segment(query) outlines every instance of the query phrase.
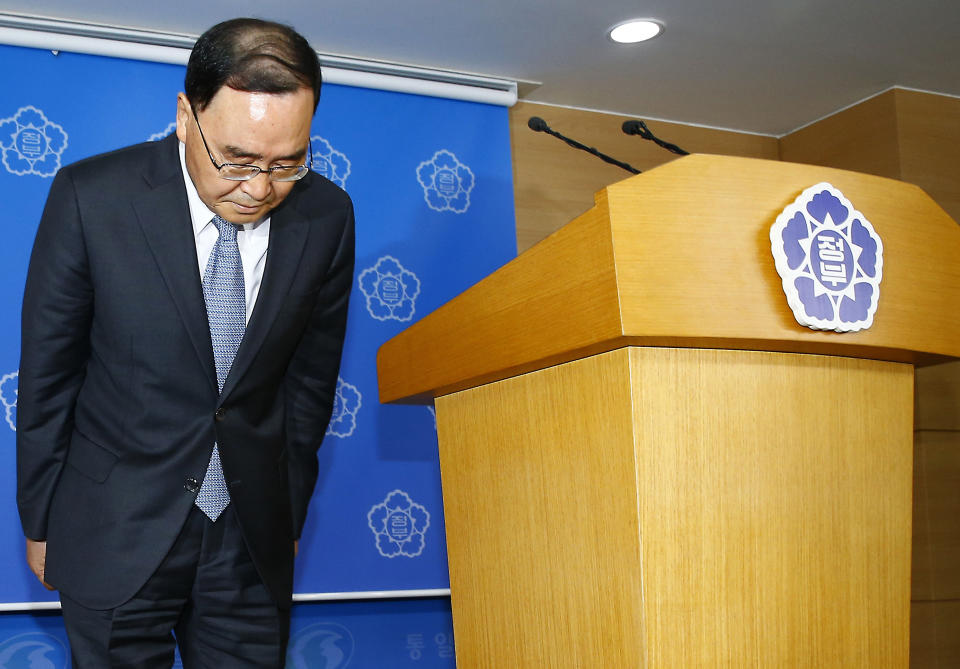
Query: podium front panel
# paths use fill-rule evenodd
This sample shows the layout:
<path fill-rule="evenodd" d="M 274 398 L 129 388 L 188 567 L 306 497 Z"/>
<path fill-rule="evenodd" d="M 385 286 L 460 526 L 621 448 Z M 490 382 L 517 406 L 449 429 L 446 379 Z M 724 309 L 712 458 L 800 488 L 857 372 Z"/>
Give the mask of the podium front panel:
<path fill-rule="evenodd" d="M 436 399 L 458 666 L 469 667 L 784 667 L 908 667 L 909 633 L 913 368 L 906 364 L 828 356 L 721 350 L 628 347 L 455 393 Z"/>

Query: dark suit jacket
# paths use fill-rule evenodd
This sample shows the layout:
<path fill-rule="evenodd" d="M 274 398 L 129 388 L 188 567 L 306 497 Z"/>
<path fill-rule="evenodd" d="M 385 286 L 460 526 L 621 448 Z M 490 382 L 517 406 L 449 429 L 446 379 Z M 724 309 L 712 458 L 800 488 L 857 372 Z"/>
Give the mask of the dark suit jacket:
<path fill-rule="evenodd" d="M 89 608 L 113 608 L 134 595 L 166 555 L 190 510 L 216 440 L 235 510 L 258 571 L 280 606 L 290 605 L 294 541 L 299 535 L 317 476 L 316 453 L 331 415 L 353 271 L 354 234 L 352 205 L 346 193 L 318 174 L 308 174 L 272 214 L 268 254 L 257 303 L 222 393 L 218 396 L 215 368 L 192 229 L 175 136 L 162 141 L 134 146 L 64 167 L 53 181 L 32 253 L 24 297 L 18 403 L 18 503 L 25 536 L 47 542 L 46 581 Z"/>

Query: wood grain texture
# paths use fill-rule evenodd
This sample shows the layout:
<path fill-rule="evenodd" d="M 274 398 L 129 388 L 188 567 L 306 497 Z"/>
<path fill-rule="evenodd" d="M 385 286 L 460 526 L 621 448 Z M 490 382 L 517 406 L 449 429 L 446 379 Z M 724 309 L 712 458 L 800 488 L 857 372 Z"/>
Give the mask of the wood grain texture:
<path fill-rule="evenodd" d="M 918 188 L 892 180 L 826 168 L 734 157 L 691 155 L 613 185 L 598 193 L 596 207 L 382 346 L 378 355 L 381 401 L 435 395 L 628 345 L 705 347 L 821 353 L 923 363 L 940 356 L 960 355 L 960 228 Z M 796 323 L 785 299 L 769 247 L 769 229 L 779 212 L 804 189 L 820 181 L 831 181 L 870 219 L 883 240 L 885 261 L 880 306 L 870 330 L 844 334 L 811 331 Z"/>
<path fill-rule="evenodd" d="M 915 512 L 913 548 L 915 557 L 913 597 L 914 601 L 960 600 L 960 523 L 956 514 L 960 506 L 960 431 L 943 431 L 923 430 L 916 433 L 915 444 Z"/>
<path fill-rule="evenodd" d="M 692 156 L 606 188 L 605 193 L 612 227 L 624 332 L 652 336 L 743 338 L 812 342 L 840 348 L 846 344 L 960 355 L 960 242 L 960 228 L 920 188 L 891 180 L 829 168 L 728 157 Z M 871 329 L 849 334 L 814 332 L 798 325 L 788 307 L 770 251 L 769 229 L 778 214 L 805 188 L 822 180 L 832 183 L 871 221 L 885 246 L 880 306 Z"/>
<path fill-rule="evenodd" d="M 643 550 L 648 667 L 907 667 L 909 621 L 912 368 L 906 365 L 826 357 L 723 351 L 631 349 Z"/>
<path fill-rule="evenodd" d="M 914 459 L 913 474 L 912 540 L 911 597 L 912 602 L 934 600 L 934 568 L 929 516 L 928 491 L 926 485 L 930 473 L 925 465 L 925 452 L 916 440 L 919 433 L 915 433 L 913 455 Z"/>
<path fill-rule="evenodd" d="M 898 119 L 896 91 L 891 90 L 779 138 L 779 158 L 784 161 L 827 166 L 891 178 L 901 178 L 900 147 L 898 135 Z"/>
<path fill-rule="evenodd" d="M 915 404 L 915 425 L 917 429 L 940 430 L 960 430 L 960 361 L 925 367 L 917 370 Z"/>
<path fill-rule="evenodd" d="M 945 448 L 934 445 L 948 436 L 927 434 L 927 430 L 960 430 L 960 362 L 918 368 L 916 377 L 915 424 L 918 430 L 915 450 L 913 598 L 914 620 L 911 639 L 911 667 L 918 669 L 960 668 L 960 602 L 955 598 L 960 577 L 960 557 L 955 546 L 960 500 L 955 494 L 960 458 L 960 444 Z M 780 141 L 782 159 L 898 177 L 923 188 L 954 220 L 960 219 L 960 100 L 946 96 L 896 89 L 786 137 Z M 936 286 L 918 286 L 918 292 L 936 292 Z"/>
<path fill-rule="evenodd" d="M 620 168 L 608 164 L 584 152 L 570 148 L 556 138 L 530 130 L 526 123 L 531 116 L 541 116 L 556 130 L 644 171 L 673 160 L 676 156 L 639 137 L 624 135 L 621 130 L 622 122 L 630 118 L 611 114 L 520 102 L 511 109 L 509 115 L 512 154 L 518 252 L 523 252 L 591 207 L 597 191 L 630 175 Z M 647 126 L 658 136 L 693 152 L 778 159 L 777 138 L 651 120 Z"/>
<path fill-rule="evenodd" d="M 955 669 L 960 666 L 960 600 L 936 602 L 915 602 L 912 606 L 911 631 L 910 669 Z"/>
<path fill-rule="evenodd" d="M 895 93 L 900 161 L 900 178 L 921 187 L 932 197 L 956 220 L 960 221 L 960 99 L 939 95 L 896 89 Z"/>
<path fill-rule="evenodd" d="M 415 324 L 383 345 L 377 355 L 380 397 L 383 402 L 420 396 L 431 397 L 550 364 L 552 357 L 559 361 L 573 348 L 587 355 L 603 348 L 601 344 L 621 335 L 615 270 L 606 211 L 596 207 L 560 231 Z"/>
<path fill-rule="evenodd" d="M 443 397 L 436 401 L 457 663 L 461 669 L 481 668 L 642 667 L 640 555 L 634 470 L 629 368 L 624 350 Z"/>
<path fill-rule="evenodd" d="M 671 669 L 678 667 L 899 667 L 907 667 L 909 609 L 912 368 L 906 365 L 831 357 L 688 349 L 626 348 L 438 398 L 437 412 L 458 667 L 593 667 Z"/>
<path fill-rule="evenodd" d="M 915 449 L 916 467 L 914 493 L 915 499 L 913 593 L 914 600 L 911 638 L 911 668 L 916 669 L 945 669 L 960 666 L 960 565 L 959 531 L 960 499 L 957 491 L 960 483 L 960 362 L 917 369 L 915 424 L 918 430 Z M 911 91 L 897 90 L 896 95 L 901 178 L 922 187 L 957 221 L 960 216 L 960 99 Z M 950 433 L 930 433 L 926 430 L 954 430 Z"/>

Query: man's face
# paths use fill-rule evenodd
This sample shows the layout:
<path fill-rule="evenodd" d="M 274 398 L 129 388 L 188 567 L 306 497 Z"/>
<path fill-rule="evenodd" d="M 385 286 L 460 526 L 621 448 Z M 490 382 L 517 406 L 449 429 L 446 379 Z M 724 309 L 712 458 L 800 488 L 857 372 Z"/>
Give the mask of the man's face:
<path fill-rule="evenodd" d="M 307 162 L 307 147 L 314 106 L 313 92 L 305 87 L 291 93 L 276 94 L 240 91 L 222 86 L 203 111 L 196 111 L 211 152 L 217 163 L 253 164 L 264 169 L 281 165 L 299 165 Z M 223 179 L 211 162 L 186 95 L 179 93 L 177 110 L 177 136 L 184 144 L 187 169 L 202 201 L 206 206 L 226 220 L 238 224 L 256 222 L 264 217 L 288 195 L 296 182 L 272 182 L 265 172 L 248 181 L 231 181 Z"/>

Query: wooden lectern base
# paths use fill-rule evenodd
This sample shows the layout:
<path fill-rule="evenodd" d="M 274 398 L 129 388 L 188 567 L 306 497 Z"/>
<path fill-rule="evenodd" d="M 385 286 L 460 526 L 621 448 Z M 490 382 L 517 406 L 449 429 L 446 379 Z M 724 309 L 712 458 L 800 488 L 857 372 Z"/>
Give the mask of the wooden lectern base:
<path fill-rule="evenodd" d="M 458 668 L 536 669 L 562 667 L 671 669 L 729 667 L 790 668 L 907 668 L 909 643 L 913 367 L 906 364 L 827 356 L 703 349 L 625 348 L 441 397 L 436 400 Z"/>

